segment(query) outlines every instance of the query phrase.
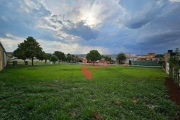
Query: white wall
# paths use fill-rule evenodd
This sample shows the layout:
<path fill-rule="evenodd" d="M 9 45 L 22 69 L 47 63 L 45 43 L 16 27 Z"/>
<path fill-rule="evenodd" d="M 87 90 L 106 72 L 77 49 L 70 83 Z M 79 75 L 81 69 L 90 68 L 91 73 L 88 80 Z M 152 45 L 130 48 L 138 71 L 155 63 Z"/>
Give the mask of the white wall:
<path fill-rule="evenodd" d="M 3 68 L 3 56 L 2 47 L 0 45 L 0 72 Z"/>
<path fill-rule="evenodd" d="M 137 61 L 137 58 L 125 58 L 127 59 L 122 61 L 122 62 L 127 63 L 129 63 L 129 60 Z"/>
<path fill-rule="evenodd" d="M 5 51 L 4 53 L 4 67 L 6 67 L 7 63 L 7 57 Z"/>
<path fill-rule="evenodd" d="M 169 74 L 169 64 L 170 63 L 166 62 L 166 73 Z"/>
<path fill-rule="evenodd" d="M 170 63 L 166 62 L 166 73 L 169 74 L 169 64 Z M 177 77 L 178 81 L 180 81 L 180 68 L 179 71 L 179 78 L 177 74 L 177 76 L 172 75 L 174 76 L 172 77 Z M 174 70 L 173 68 L 172 74 L 174 74 Z M 178 82 L 179 87 L 180 86 L 180 82 Z M 172 78 L 174 79 L 176 78 Z"/>

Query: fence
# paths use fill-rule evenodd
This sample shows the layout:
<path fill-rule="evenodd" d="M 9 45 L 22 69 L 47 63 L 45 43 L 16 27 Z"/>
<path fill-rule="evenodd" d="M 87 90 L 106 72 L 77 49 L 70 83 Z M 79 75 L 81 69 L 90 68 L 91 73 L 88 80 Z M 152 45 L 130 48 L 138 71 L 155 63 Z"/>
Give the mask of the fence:
<path fill-rule="evenodd" d="M 135 65 L 146 66 L 160 66 L 162 65 L 157 62 L 159 61 L 131 61 L 131 65 Z"/>
<path fill-rule="evenodd" d="M 179 70 L 175 70 L 175 68 L 171 68 L 171 70 L 168 62 L 164 63 L 166 64 L 165 70 L 168 75 L 170 75 L 170 76 L 173 80 L 176 85 L 178 85 L 179 88 L 180 86 L 180 68 Z"/>

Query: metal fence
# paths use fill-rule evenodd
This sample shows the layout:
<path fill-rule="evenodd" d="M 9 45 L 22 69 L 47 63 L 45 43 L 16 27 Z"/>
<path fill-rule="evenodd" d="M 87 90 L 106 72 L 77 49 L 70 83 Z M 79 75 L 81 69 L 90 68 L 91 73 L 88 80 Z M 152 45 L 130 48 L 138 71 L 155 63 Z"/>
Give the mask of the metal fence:
<path fill-rule="evenodd" d="M 157 62 L 159 61 L 131 61 L 131 65 L 135 65 L 146 66 L 160 66 L 162 65 Z"/>

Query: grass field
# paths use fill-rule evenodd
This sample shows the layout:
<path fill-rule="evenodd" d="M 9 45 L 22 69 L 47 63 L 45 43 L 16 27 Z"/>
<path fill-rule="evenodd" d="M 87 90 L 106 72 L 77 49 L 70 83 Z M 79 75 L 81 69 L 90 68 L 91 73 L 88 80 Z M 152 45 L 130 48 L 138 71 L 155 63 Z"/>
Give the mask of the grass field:
<path fill-rule="evenodd" d="M 42 66 L 10 67 L 4 69 L 0 74 L 0 120 L 6 119 L 11 120 L 19 119 L 36 120 L 48 120 L 52 119 L 56 120 L 85 119 L 85 120 L 92 119 L 127 120 L 172 120 L 177 117 L 179 110 L 178 106 L 173 102 L 170 99 L 167 95 L 167 90 L 164 84 L 164 78 L 167 76 L 163 70 L 150 68 L 139 68 L 116 66 L 105 67 L 96 69 L 96 66 L 87 66 L 89 70 L 93 72 L 93 80 L 88 80 L 82 73 L 80 65 L 57 64 L 57 65 Z"/>

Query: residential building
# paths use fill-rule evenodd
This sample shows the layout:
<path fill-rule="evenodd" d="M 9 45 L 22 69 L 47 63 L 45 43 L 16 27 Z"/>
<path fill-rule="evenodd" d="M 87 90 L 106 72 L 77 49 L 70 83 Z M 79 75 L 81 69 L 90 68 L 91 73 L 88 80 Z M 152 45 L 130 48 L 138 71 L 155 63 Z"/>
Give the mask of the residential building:
<path fill-rule="evenodd" d="M 155 57 L 155 53 L 153 52 L 149 52 L 148 55 L 149 56 Z"/>
<path fill-rule="evenodd" d="M 176 55 L 176 52 L 173 52 L 173 50 L 168 50 L 167 53 L 164 54 L 164 61 L 167 62 L 168 62 L 169 58 L 172 56 Z M 178 56 L 180 56 L 180 53 L 178 48 L 176 48 L 177 53 L 178 51 Z"/>
<path fill-rule="evenodd" d="M 129 60 L 137 61 L 137 56 L 129 54 L 125 54 L 126 58 L 127 59 L 122 62 L 127 63 L 129 63 Z"/>
<path fill-rule="evenodd" d="M 167 62 L 168 62 L 168 61 L 170 57 L 173 52 L 173 50 L 168 50 L 168 52 L 164 54 L 164 61 Z"/>
<path fill-rule="evenodd" d="M 153 52 L 149 52 L 148 55 L 140 56 L 139 56 L 137 60 L 140 61 L 156 61 L 158 60 L 153 57 L 155 57 L 155 53 Z"/>
<path fill-rule="evenodd" d="M 128 53 L 129 54 L 125 54 L 126 58 L 126 60 L 121 61 L 126 64 L 129 64 L 129 60 L 137 61 L 137 56 L 136 55 L 132 55 Z M 120 61 L 116 59 L 116 62 L 114 63 L 118 64 L 119 62 Z"/>
<path fill-rule="evenodd" d="M 0 72 L 7 64 L 7 55 L 5 50 L 1 42 L 0 43 Z"/>

